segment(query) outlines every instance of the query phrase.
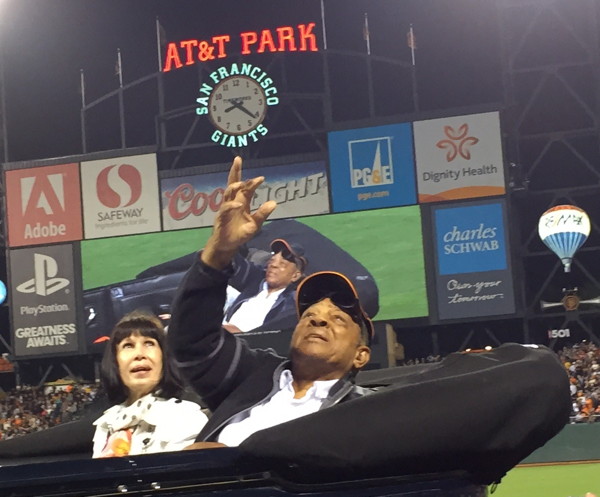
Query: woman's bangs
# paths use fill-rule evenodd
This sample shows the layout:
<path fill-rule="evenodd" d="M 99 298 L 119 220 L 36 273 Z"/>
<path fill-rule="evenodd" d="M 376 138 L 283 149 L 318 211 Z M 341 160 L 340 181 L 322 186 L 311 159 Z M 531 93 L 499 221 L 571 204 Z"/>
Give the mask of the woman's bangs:
<path fill-rule="evenodd" d="M 113 346 L 117 346 L 122 341 L 132 335 L 138 335 L 156 339 L 161 345 L 164 337 L 164 332 L 162 329 L 158 329 L 153 323 L 146 320 L 140 320 L 133 320 L 122 323 L 117 326 L 112 336 Z"/>

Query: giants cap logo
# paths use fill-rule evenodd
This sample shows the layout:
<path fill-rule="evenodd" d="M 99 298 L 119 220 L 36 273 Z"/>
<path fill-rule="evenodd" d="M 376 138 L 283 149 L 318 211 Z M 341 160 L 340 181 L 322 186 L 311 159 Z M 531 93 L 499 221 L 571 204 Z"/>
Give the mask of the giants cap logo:
<path fill-rule="evenodd" d="M 103 168 L 97 177 L 96 182 L 97 197 L 102 204 L 107 207 L 112 209 L 130 206 L 139 200 L 142 190 L 142 179 L 139 170 L 134 166 L 127 164 L 123 164 L 119 166 L 113 165 Z"/>
<path fill-rule="evenodd" d="M 53 174 L 24 177 L 20 179 L 21 193 L 21 211 L 24 216 L 35 216 L 39 208 L 48 216 L 59 214 L 65 212 L 65 195 L 64 174 L 58 174 Z"/>
<path fill-rule="evenodd" d="M 34 253 L 34 277 L 17 286 L 17 291 L 24 293 L 34 293 L 40 296 L 48 296 L 66 287 L 70 283 L 68 279 L 64 278 L 56 277 L 58 273 L 58 266 L 55 259 L 47 255 Z"/>

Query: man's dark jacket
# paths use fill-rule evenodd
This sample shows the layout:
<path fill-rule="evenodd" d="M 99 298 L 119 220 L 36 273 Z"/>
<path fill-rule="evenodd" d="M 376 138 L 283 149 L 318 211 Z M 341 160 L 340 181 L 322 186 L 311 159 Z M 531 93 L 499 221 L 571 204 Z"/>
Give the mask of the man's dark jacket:
<path fill-rule="evenodd" d="M 226 294 L 226 287 L 231 270 L 220 272 L 203 264 L 198 257 L 183 279 L 175 297 L 168 335 L 170 350 L 174 353 L 181 370 L 212 412 L 212 416 L 196 440 L 214 441 L 223 427 L 238 413 L 247 410 L 273 395 L 279 389 L 279 377 L 282 370 L 289 366 L 289 361 L 269 350 L 251 349 L 243 339 L 222 329 L 221 325 Z M 339 380 L 332 388 L 321 409 L 329 407 L 343 401 L 364 395 L 367 391 L 355 385 L 348 377 Z"/>
<path fill-rule="evenodd" d="M 265 269 L 261 266 L 253 263 L 238 254 L 234 260 L 234 271 L 228 283 L 241 293 L 226 311 L 225 317 L 228 322 L 244 302 L 260 293 L 265 282 Z M 251 331 L 294 329 L 297 322 L 295 303 L 295 297 L 296 283 L 291 283 L 278 296 L 272 307 L 266 315 L 262 325 Z"/>

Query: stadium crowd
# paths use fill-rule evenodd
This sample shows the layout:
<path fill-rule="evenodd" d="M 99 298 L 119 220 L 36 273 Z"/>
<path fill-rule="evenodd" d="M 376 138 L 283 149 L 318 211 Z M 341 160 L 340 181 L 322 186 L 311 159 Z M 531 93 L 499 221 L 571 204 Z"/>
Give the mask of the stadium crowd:
<path fill-rule="evenodd" d="M 572 401 L 571 423 L 579 423 L 600 421 L 600 347 L 591 342 L 584 341 L 572 346 L 564 347 L 558 354 L 569 376 Z"/>
<path fill-rule="evenodd" d="M 95 398 L 97 391 L 96 385 L 90 385 L 68 384 L 68 385 L 39 387 L 22 386 L 8 392 L 0 392 L 0 440 L 4 440 L 45 429 L 61 423 L 77 419 L 83 411 Z"/>
<path fill-rule="evenodd" d="M 570 346 L 563 347 L 558 353 L 560 360 L 564 365 L 570 380 L 570 386 L 572 401 L 572 410 L 570 418 L 571 423 L 583 423 L 600 422 L 600 346 L 588 341 L 583 341 Z M 409 365 L 429 363 L 439 361 L 443 357 L 431 355 L 425 358 L 405 360 L 402 365 Z"/>
<path fill-rule="evenodd" d="M 0 391 L 0 440 L 10 439 L 20 435 L 41 430 L 79 418 L 87 406 L 92 403 L 98 392 L 98 386 L 94 384 L 74 384 L 38 387 L 22 386 L 7 392 Z M 600 421 L 600 348 L 593 343 L 584 341 L 571 346 L 564 347 L 557 353 L 570 378 L 573 403 L 571 422 L 578 423 Z M 429 356 L 425 358 L 405 360 L 404 365 L 429 363 L 441 360 L 441 356 Z"/>

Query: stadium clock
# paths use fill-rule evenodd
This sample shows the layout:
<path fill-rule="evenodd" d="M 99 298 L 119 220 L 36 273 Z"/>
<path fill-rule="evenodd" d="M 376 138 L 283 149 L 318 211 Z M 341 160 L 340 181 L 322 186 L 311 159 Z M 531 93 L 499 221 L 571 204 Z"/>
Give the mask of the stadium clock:
<path fill-rule="evenodd" d="M 244 135 L 257 128 L 265 118 L 267 106 L 265 92 L 257 81 L 248 76 L 236 75 L 227 78 L 218 83 L 214 88 L 209 99 L 208 116 L 214 126 L 224 133 L 231 135 Z"/>
<path fill-rule="evenodd" d="M 197 99 L 196 115 L 207 115 L 215 129 L 211 136 L 213 142 L 228 147 L 240 148 L 257 141 L 268 133 L 268 129 L 264 123 L 268 107 L 279 104 L 278 91 L 269 75 L 259 67 L 243 62 L 221 67 L 209 74 L 208 82 L 204 82 L 199 90 L 200 95 Z"/>

